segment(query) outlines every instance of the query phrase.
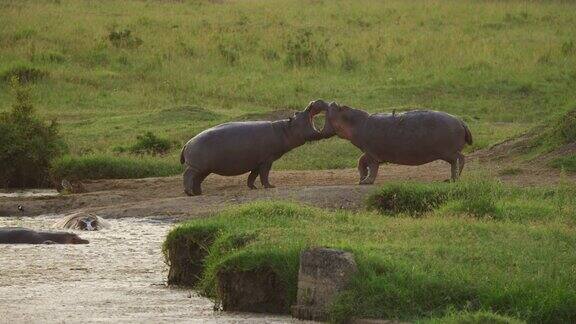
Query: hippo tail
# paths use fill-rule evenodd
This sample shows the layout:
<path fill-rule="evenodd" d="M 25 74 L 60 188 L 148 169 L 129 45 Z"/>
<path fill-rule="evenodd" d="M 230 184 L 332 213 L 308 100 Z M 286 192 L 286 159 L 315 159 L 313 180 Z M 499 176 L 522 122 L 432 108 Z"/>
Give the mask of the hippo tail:
<path fill-rule="evenodd" d="M 465 132 L 465 141 L 468 145 L 472 145 L 473 141 L 471 132 L 467 125 L 462 120 L 462 124 L 464 128 Z"/>
<path fill-rule="evenodd" d="M 184 151 L 186 146 L 184 146 L 181 151 L 180 158 L 180 163 L 183 164 L 185 163 Z"/>

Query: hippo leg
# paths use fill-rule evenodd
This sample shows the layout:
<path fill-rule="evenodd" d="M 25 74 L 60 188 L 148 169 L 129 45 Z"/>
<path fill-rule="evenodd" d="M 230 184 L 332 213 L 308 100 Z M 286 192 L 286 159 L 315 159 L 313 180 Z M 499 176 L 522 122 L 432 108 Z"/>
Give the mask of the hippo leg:
<path fill-rule="evenodd" d="M 458 179 L 461 168 L 460 167 L 460 158 L 456 158 L 448 162 L 451 164 L 451 181 L 455 182 Z"/>
<path fill-rule="evenodd" d="M 259 169 L 260 180 L 262 184 L 265 188 L 275 188 L 275 186 L 271 185 L 269 182 L 269 173 L 272 166 L 272 162 L 268 162 L 263 164 L 262 164 Z"/>
<path fill-rule="evenodd" d="M 201 195 L 201 185 L 202 181 L 206 178 L 207 174 L 198 174 L 194 169 L 189 166 L 187 166 L 183 176 L 184 184 L 184 189 L 185 193 L 189 196 L 197 195 Z"/>
<path fill-rule="evenodd" d="M 201 184 L 207 176 L 207 174 L 198 174 L 193 177 L 192 195 L 202 195 Z"/>
<path fill-rule="evenodd" d="M 192 190 L 193 184 L 194 173 L 193 169 L 189 166 L 186 166 L 183 177 L 184 187 L 184 192 L 189 196 L 193 195 L 192 194 Z"/>
<path fill-rule="evenodd" d="M 377 176 L 379 168 L 380 163 L 367 155 L 365 155 L 366 157 L 364 160 L 366 161 L 368 170 L 368 175 L 363 179 L 360 182 L 361 185 L 373 184 Z"/>
<path fill-rule="evenodd" d="M 254 185 L 255 181 L 259 174 L 259 169 L 255 169 L 251 171 L 248 177 L 247 184 L 250 189 L 256 189 L 258 188 Z"/>
<path fill-rule="evenodd" d="M 465 158 L 463 154 L 459 153 L 458 159 L 459 161 L 459 170 L 458 175 L 460 176 L 464 167 L 465 163 Z"/>
<path fill-rule="evenodd" d="M 365 154 L 361 156 L 358 161 L 358 169 L 360 177 L 360 181 L 364 180 L 367 177 L 368 173 L 368 161 L 369 157 Z"/>

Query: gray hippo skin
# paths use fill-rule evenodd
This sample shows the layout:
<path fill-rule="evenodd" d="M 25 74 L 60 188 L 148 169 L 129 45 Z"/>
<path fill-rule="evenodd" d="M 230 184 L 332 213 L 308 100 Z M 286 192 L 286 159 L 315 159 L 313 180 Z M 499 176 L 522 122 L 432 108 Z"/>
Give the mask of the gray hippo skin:
<path fill-rule="evenodd" d="M 66 232 L 46 232 L 36 231 L 29 229 L 17 227 L 12 228 L 0 228 L 0 244 L 88 244 L 90 241 L 82 239 L 75 234 Z"/>
<path fill-rule="evenodd" d="M 323 110 L 309 107 L 302 112 L 298 112 L 292 117 L 288 119 L 275 121 L 254 121 L 225 123 L 206 130 L 197 135 L 186 143 L 181 152 L 181 162 L 186 168 L 183 175 L 184 185 L 184 190 L 187 195 L 201 195 L 201 182 L 211 173 L 227 176 L 239 175 L 250 172 L 247 182 L 248 188 L 255 189 L 254 181 L 260 175 L 260 181 L 265 188 L 273 188 L 268 179 L 270 170 L 273 162 L 289 151 L 307 142 L 323 138 L 320 132 L 315 129 L 313 123 L 313 117 Z"/>
<path fill-rule="evenodd" d="M 327 137 L 334 134 L 349 141 L 365 153 L 358 160 L 358 168 L 360 176 L 360 184 L 373 184 L 378 172 L 379 164 L 387 162 L 404 165 L 420 165 L 437 160 L 443 160 L 451 164 L 451 178 L 454 182 L 459 176 L 464 166 L 465 160 L 464 156 L 461 152 L 466 144 L 472 144 L 472 136 L 468 127 L 463 121 L 449 114 L 435 111 L 417 110 L 396 114 L 369 114 L 364 111 L 337 104 L 333 102 L 329 104 L 321 100 L 317 100 L 310 104 L 317 109 L 325 108 L 328 127 L 324 127 L 323 133 Z"/>

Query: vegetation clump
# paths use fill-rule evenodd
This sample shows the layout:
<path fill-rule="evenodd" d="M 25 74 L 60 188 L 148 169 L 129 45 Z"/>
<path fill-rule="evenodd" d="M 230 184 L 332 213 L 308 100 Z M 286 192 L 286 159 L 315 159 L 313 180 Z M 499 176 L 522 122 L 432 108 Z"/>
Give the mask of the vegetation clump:
<path fill-rule="evenodd" d="M 30 90 L 14 79 L 12 85 L 16 100 L 9 111 L 0 113 L 0 134 L 3 138 L 0 142 L 0 187 L 32 187 L 45 186 L 49 184 L 49 169 L 51 161 L 65 152 L 66 147 L 59 133 L 58 123 L 54 120 L 47 124 L 36 116 L 30 97 Z"/>
<path fill-rule="evenodd" d="M 6 82 L 11 82 L 14 80 L 22 84 L 32 83 L 48 77 L 48 72 L 42 70 L 35 67 L 30 66 L 23 64 L 22 65 L 18 65 L 8 69 L 2 73 L 1 78 Z"/>
<path fill-rule="evenodd" d="M 129 148 L 129 151 L 134 154 L 152 154 L 150 155 L 166 154 L 172 147 L 172 143 L 170 140 L 156 136 L 153 132 L 148 131 L 142 135 L 138 135 L 136 143 Z"/>
<path fill-rule="evenodd" d="M 122 30 L 112 30 L 108 35 L 108 39 L 114 47 L 119 48 L 136 48 L 140 46 L 144 42 L 140 38 L 133 35 L 130 29 L 126 29 Z"/>
<path fill-rule="evenodd" d="M 286 45 L 286 64 L 292 67 L 315 66 L 325 66 L 328 62 L 328 49 L 326 41 L 317 40 L 314 36 L 311 30 L 304 29 L 306 30 L 301 30 L 288 41 Z"/>
<path fill-rule="evenodd" d="M 408 183 L 394 183 L 385 185 L 380 188 L 368 198 L 368 206 L 384 213 L 391 214 L 405 213 L 414 214 L 418 214 L 430 211 L 438 207 L 445 202 L 450 196 L 451 187 L 446 185 L 421 184 L 417 183 Z"/>

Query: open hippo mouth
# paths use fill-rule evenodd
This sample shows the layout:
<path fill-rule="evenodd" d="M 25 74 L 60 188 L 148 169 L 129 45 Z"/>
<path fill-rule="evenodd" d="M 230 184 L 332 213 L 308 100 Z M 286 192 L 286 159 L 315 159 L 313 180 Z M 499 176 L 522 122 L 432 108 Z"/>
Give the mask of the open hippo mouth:
<path fill-rule="evenodd" d="M 308 111 L 309 115 L 309 123 L 311 128 L 318 137 L 322 138 L 327 138 L 333 136 L 334 134 L 333 130 L 327 119 L 329 104 L 322 100 L 317 100 L 310 103 L 306 110 Z"/>

